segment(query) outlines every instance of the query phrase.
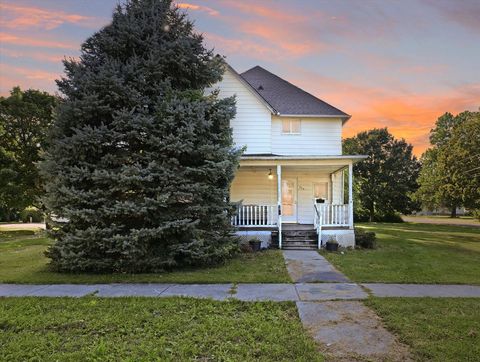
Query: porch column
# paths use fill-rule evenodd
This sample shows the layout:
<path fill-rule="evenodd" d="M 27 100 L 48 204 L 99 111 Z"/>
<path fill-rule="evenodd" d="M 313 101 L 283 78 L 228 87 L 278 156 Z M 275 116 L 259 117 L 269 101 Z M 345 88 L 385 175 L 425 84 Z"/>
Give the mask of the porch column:
<path fill-rule="evenodd" d="M 351 161 L 348 167 L 348 185 L 349 205 L 349 228 L 353 230 L 353 165 Z"/>
<path fill-rule="evenodd" d="M 278 227 L 278 237 L 279 247 L 281 250 L 282 246 L 282 213 L 281 206 L 282 200 L 281 189 L 282 185 L 281 172 L 281 165 L 277 165 L 277 199 Z"/>
<path fill-rule="evenodd" d="M 330 194 L 329 198 L 330 204 L 334 205 L 334 187 L 335 177 L 334 173 L 331 173 L 330 176 Z"/>

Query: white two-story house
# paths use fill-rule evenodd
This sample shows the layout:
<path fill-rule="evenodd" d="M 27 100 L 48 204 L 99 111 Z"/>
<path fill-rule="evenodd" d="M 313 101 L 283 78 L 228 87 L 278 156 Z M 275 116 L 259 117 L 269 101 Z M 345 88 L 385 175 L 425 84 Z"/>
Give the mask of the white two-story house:
<path fill-rule="evenodd" d="M 328 239 L 335 238 L 342 247 L 354 247 L 352 177 L 352 165 L 365 157 L 359 156 L 342 155 L 342 128 L 349 119 L 349 115 L 308 93 L 259 66 L 240 74 L 228 65 L 223 80 L 214 87 L 219 89 L 221 97 L 236 96 L 237 115 L 231 122 L 235 145 L 247 147 L 231 187 L 230 197 L 232 202 L 240 202 L 236 215 L 232 221 L 241 234 L 258 237 L 265 242 L 272 242 L 282 248 L 304 248 L 321 247 Z"/>

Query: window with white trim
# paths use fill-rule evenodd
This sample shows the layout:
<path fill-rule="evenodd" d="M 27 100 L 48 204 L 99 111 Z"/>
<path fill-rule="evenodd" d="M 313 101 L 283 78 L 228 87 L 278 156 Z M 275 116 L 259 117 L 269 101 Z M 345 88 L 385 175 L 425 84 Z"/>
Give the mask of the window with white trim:
<path fill-rule="evenodd" d="M 299 120 L 282 120 L 282 133 L 285 134 L 300 134 L 301 132 L 301 121 Z"/>

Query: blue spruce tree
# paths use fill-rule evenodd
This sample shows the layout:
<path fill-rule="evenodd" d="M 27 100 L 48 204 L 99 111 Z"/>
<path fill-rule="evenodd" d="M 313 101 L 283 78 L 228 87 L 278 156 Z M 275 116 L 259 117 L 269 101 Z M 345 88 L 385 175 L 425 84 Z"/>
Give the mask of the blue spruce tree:
<path fill-rule="evenodd" d="M 204 47 L 202 36 L 194 32 L 192 21 L 168 0 L 131 0 L 115 9 L 112 22 L 84 42 L 79 60 L 64 61 L 66 76 L 57 82 L 64 97 L 58 110 L 51 137 L 51 145 L 41 169 L 47 180 L 45 201 L 51 213 L 69 221 L 57 224 L 53 231 L 55 243 L 46 253 L 55 269 L 65 271 L 122 272 L 152 272 L 189 265 L 206 265 L 223 261 L 237 250 L 229 220 L 232 207 L 228 201 L 228 193 L 241 152 L 233 147 L 232 134 L 229 123 L 235 114 L 234 98 L 218 99 L 216 93 L 205 95 L 205 90 L 221 79 L 225 65 L 223 59 Z"/>

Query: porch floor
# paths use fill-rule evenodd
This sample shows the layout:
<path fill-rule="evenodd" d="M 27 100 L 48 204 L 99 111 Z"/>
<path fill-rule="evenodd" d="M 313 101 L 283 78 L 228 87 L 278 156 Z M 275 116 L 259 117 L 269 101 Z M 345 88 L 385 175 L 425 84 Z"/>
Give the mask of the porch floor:
<path fill-rule="evenodd" d="M 307 224 L 289 223 L 282 223 L 282 230 L 288 231 L 289 230 L 313 230 L 315 229 L 313 224 Z"/>
<path fill-rule="evenodd" d="M 287 223 L 282 223 L 282 230 L 285 231 L 290 231 L 311 230 L 315 230 L 315 228 L 313 224 L 307 224 Z M 347 226 L 326 226 L 322 227 L 322 230 L 347 230 L 350 228 Z"/>

